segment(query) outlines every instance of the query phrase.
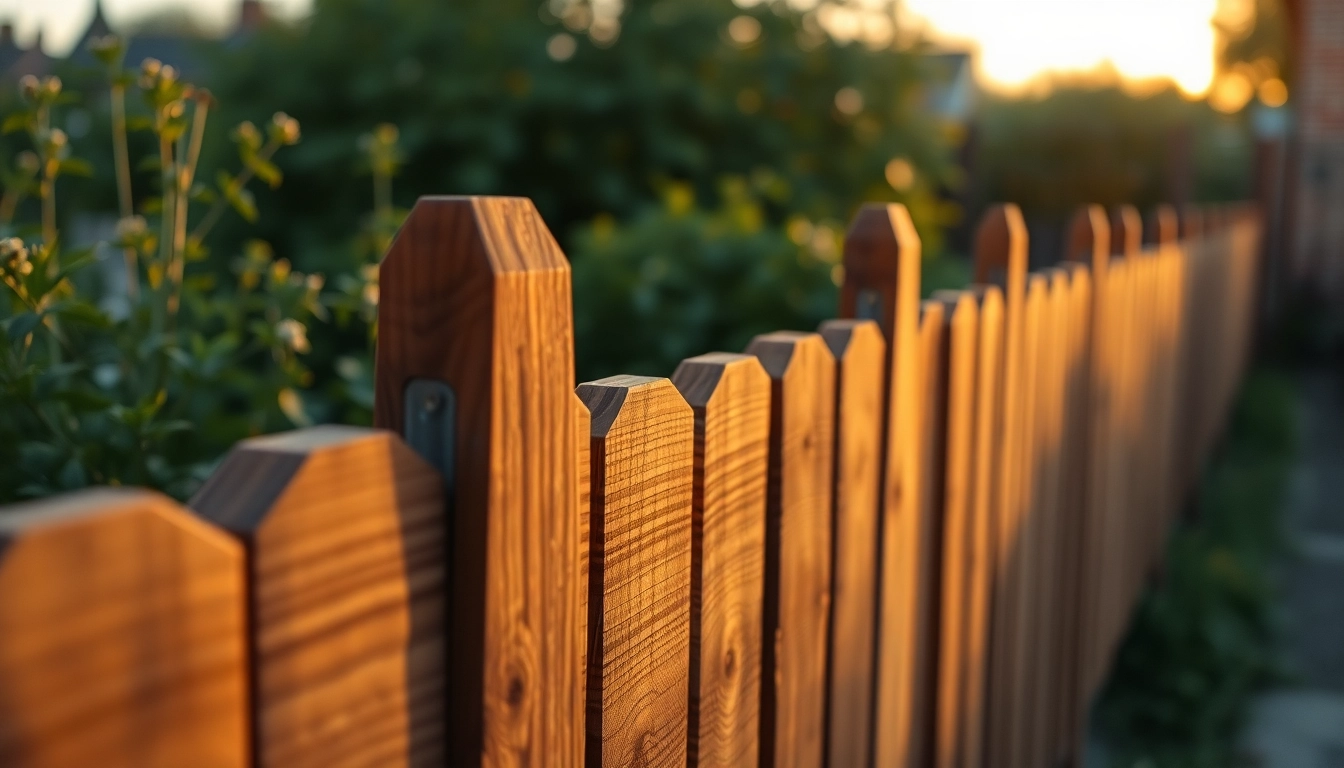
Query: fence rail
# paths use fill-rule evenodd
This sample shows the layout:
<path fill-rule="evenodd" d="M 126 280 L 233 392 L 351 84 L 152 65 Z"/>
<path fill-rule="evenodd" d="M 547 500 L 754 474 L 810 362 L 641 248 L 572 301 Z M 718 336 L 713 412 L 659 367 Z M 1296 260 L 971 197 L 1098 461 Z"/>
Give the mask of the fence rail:
<path fill-rule="evenodd" d="M 321 427 L 241 442 L 186 508 L 145 490 L 93 490 L 0 510 L 0 764 L 9 768 L 236 766 L 899 766 L 903 768 L 1039 768 L 1079 764 L 1084 719 L 1146 580 L 1159 568 L 1164 539 L 1219 437 L 1247 362 L 1257 291 L 1260 221 L 1249 206 L 1154 211 L 1145 224 L 1133 208 L 1084 208 L 1072 221 L 1060 265 L 1028 272 L 1026 225 L 1012 204 L 988 211 L 976 238 L 976 284 L 920 302 L 920 244 L 903 207 L 865 206 L 846 237 L 840 316 L 812 332 L 781 331 L 756 337 L 743 354 L 713 353 L 684 360 L 670 379 L 618 376 L 575 386 L 569 265 L 528 200 L 425 197 L 415 207 L 382 266 L 375 428 Z"/>

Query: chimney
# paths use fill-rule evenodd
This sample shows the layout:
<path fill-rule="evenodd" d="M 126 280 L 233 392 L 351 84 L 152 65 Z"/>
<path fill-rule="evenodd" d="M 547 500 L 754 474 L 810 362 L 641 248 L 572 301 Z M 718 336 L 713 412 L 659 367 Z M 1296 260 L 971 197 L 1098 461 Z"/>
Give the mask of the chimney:
<path fill-rule="evenodd" d="M 11 22 L 6 22 L 0 25 L 0 47 L 9 47 L 13 45 L 13 26 Z"/>
<path fill-rule="evenodd" d="M 249 33 L 257 31 L 266 21 L 266 11 L 260 0 L 241 0 L 239 20 L 236 32 L 243 33 Z"/>
<path fill-rule="evenodd" d="M 37 30 L 33 45 L 31 50 L 41 53 L 43 44 L 43 31 L 40 26 Z"/>

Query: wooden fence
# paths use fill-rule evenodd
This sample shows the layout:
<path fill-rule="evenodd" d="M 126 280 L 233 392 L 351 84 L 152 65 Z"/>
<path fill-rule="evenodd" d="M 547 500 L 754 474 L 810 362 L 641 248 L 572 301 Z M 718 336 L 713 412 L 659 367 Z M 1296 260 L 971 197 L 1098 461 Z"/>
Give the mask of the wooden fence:
<path fill-rule="evenodd" d="M 618 376 L 574 386 L 570 273 L 564 257 L 528 200 L 427 198 L 418 203 L 382 265 L 375 429 L 323 427 L 249 440 L 234 450 L 186 509 L 149 491 L 98 489 L 0 511 L 0 765 L 6 768 L 458 766 L 899 766 L 903 768 L 1042 768 L 1077 764 L 1085 717 L 1145 581 L 1159 566 L 1165 536 L 1218 437 L 1246 363 L 1256 292 L 1259 222 L 1250 208 L 1157 209 L 1144 226 L 1134 209 L 1084 208 L 1072 224 L 1062 265 L 1028 273 L 1025 224 L 1011 204 L 988 212 L 976 237 L 976 285 L 920 300 L 920 245 L 903 207 L 865 206 L 846 237 L 840 316 L 816 331 L 762 334 L 741 354 L 715 353 L 684 360 L 670 379 Z"/>

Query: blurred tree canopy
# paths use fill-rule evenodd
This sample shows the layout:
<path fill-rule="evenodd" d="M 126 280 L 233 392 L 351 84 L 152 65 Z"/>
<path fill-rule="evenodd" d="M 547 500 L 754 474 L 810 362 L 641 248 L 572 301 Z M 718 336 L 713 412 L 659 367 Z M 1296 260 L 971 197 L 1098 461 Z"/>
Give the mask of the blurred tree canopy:
<path fill-rule="evenodd" d="M 618 281 L 584 278 L 585 269 L 635 270 L 647 254 L 637 249 L 587 260 L 587 252 L 613 242 L 659 242 L 666 257 L 667 279 L 650 289 L 671 296 L 678 281 L 696 281 L 702 250 L 729 247 L 722 237 L 758 237 L 771 244 L 767 261 L 830 261 L 791 272 L 775 293 L 802 292 L 811 297 L 786 306 L 830 309 L 837 247 L 811 234 L 802 245 L 784 231 L 790 220 L 838 237 L 852 212 L 865 200 L 907 203 L 931 253 L 937 251 L 940 227 L 957 214 L 937 194 L 956 180 L 945 132 L 921 110 L 921 57 L 893 46 L 837 41 L 817 21 L 825 5 L 803 13 L 780 1 L 743 9 L 728 0 L 664 0 L 628 3 L 615 15 L 604 4 L 573 0 L 463 0 L 446 4 L 416 0 L 317 0 L 310 18 L 300 26 L 272 25 L 240 47 L 219 52 L 209 82 L 231 113 L 221 123 L 281 108 L 303 123 L 306 141 L 278 163 L 285 174 L 285 191 L 264 202 L 259 234 L 303 269 L 323 270 L 350 263 L 350 235 L 371 201 L 352 150 L 359 136 L 381 121 L 399 126 L 402 162 L 394 201 L 405 208 L 420 194 L 505 194 L 531 197 L 575 264 L 578 313 L 593 312 L 627 328 L 640 314 Z M 745 190 L 756 213 L 747 230 L 697 227 L 688 235 L 682 215 L 713 218 L 742 203 L 722 195 L 725 188 Z M 580 336 L 580 375 L 612 373 L 629 360 L 600 338 Z M 897 191 L 884 174 L 893 159 L 904 160 L 916 172 Z M 738 284 L 720 286 L 709 312 L 724 321 Z M 785 325 L 810 329 L 818 318 L 814 311 L 777 317 Z M 667 354 L 648 361 L 650 372 L 669 373 L 678 358 Z M 673 195 L 688 196 L 696 212 L 674 212 L 665 202 Z M 657 333 L 675 336 L 683 318 L 672 318 Z M 736 342 L 713 333 L 702 338 L 712 347 Z M 606 236 L 589 236 L 596 221 Z"/>

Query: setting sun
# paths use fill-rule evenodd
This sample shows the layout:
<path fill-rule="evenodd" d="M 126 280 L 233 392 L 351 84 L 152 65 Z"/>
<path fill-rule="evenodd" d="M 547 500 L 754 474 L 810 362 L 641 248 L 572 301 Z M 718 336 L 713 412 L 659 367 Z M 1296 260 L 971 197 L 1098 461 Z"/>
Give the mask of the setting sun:
<path fill-rule="evenodd" d="M 910 29 L 926 23 L 923 31 L 936 42 L 970 45 L 978 49 L 980 74 L 989 86 L 1006 91 L 1019 91 L 1049 74 L 1087 72 L 1110 68 L 1130 81 L 1170 79 L 1189 96 L 1203 95 L 1213 82 L 1215 32 L 1212 21 L 1219 8 L 1219 0 L 950 0 L 903 0 L 902 25 Z"/>

